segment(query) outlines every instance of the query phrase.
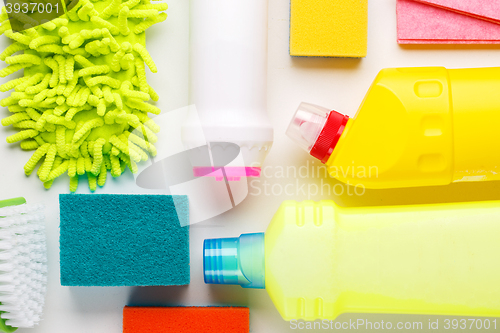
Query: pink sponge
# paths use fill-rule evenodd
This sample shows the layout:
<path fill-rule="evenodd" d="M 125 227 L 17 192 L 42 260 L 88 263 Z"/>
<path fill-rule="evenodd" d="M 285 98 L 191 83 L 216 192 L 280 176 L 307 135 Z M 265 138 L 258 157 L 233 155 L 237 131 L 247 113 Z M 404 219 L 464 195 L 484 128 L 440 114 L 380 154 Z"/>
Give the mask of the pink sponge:
<path fill-rule="evenodd" d="M 458 1 L 444 0 L 398 0 L 397 5 L 398 31 L 398 43 L 403 44 L 500 44 L 500 25 L 495 21 L 500 18 L 500 0 L 462 0 Z"/>
<path fill-rule="evenodd" d="M 432 0 L 414 0 L 416 1 L 427 4 L 439 7 L 460 13 L 466 15 L 468 15 L 482 19 L 500 23 L 500 0 Z"/>

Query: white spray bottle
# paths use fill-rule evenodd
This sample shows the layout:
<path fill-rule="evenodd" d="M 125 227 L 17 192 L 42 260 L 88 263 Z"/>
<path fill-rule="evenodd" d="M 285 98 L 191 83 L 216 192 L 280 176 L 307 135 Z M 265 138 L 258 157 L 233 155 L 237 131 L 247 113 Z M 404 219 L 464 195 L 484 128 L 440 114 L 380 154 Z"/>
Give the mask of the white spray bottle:
<path fill-rule="evenodd" d="M 200 123 L 208 146 L 209 160 L 201 158 L 194 162 L 193 169 L 195 176 L 206 176 L 217 167 L 223 167 L 228 180 L 237 180 L 241 177 L 260 176 L 261 166 L 271 147 L 273 139 L 273 129 L 267 115 L 267 21 L 268 0 L 243 1 L 225 0 L 191 0 L 190 48 L 190 102 L 196 111 L 183 126 L 183 140 L 187 148 L 199 147 L 197 131 Z M 229 156 L 239 155 L 237 159 L 230 158 L 231 163 L 225 163 Z"/>

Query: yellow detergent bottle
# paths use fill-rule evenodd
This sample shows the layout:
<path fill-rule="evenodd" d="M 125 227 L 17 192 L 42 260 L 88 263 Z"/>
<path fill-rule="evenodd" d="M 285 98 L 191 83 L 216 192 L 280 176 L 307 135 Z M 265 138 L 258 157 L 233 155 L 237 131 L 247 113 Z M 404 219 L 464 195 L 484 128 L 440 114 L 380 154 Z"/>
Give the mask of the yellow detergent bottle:
<path fill-rule="evenodd" d="M 455 69 L 450 70 L 440 67 L 383 69 L 373 83 L 354 119 L 318 106 L 302 103 L 287 131 L 287 135 L 328 166 L 331 176 L 346 183 L 375 189 L 403 187 L 445 185 L 454 182 L 500 180 L 500 68 Z"/>
<path fill-rule="evenodd" d="M 452 204 L 350 208 L 339 207 L 333 201 L 301 202 L 286 201 L 282 205 L 265 233 L 245 234 L 238 238 L 206 239 L 204 245 L 204 271 L 206 283 L 225 284 L 239 284 L 244 287 L 265 288 L 284 320 L 311 320 L 322 319 L 333 320 L 341 313 L 384 313 L 474 316 L 500 316 L 500 266 L 497 261 L 500 251 L 500 201 Z"/>

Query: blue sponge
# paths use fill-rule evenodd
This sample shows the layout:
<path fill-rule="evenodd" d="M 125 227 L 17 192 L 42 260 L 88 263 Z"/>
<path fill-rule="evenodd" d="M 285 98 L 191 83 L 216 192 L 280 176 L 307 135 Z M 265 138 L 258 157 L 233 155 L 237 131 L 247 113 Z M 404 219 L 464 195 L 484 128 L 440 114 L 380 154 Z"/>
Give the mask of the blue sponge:
<path fill-rule="evenodd" d="M 61 282 L 62 286 L 152 286 L 185 285 L 190 283 L 189 250 L 189 227 L 180 227 L 189 221 L 189 206 L 187 196 L 143 195 L 89 195 L 61 194 L 59 198 L 60 204 L 60 260 Z"/>

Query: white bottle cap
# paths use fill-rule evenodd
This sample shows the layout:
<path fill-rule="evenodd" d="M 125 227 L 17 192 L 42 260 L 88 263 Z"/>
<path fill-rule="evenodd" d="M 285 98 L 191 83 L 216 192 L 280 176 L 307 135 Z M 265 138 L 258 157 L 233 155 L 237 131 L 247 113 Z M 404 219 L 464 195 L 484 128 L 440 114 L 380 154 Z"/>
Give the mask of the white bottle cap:
<path fill-rule="evenodd" d="M 298 144 L 298 145 L 309 153 L 315 144 L 325 125 L 328 117 L 331 110 L 327 109 L 323 107 L 307 103 L 301 103 L 298 108 L 285 134 Z"/>

